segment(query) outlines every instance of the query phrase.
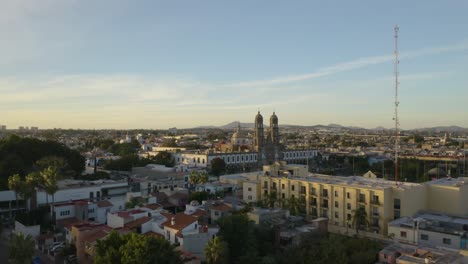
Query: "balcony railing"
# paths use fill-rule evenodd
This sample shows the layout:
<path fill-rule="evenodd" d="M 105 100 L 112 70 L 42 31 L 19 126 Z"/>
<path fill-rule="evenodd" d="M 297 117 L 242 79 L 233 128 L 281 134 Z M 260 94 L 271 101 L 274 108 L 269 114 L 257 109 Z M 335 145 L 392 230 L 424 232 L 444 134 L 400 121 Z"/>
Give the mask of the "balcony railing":
<path fill-rule="evenodd" d="M 316 191 L 311 191 L 310 195 L 314 196 L 318 196 L 317 195 Z"/>
<path fill-rule="evenodd" d="M 365 199 L 359 199 L 359 203 L 366 203 Z"/>
<path fill-rule="evenodd" d="M 378 212 L 373 212 L 372 215 L 374 217 L 379 217 L 380 216 Z"/>
<path fill-rule="evenodd" d="M 317 202 L 316 201 L 312 201 L 311 200 L 310 205 L 315 206 L 317 206 Z"/>
<path fill-rule="evenodd" d="M 371 200 L 371 204 L 376 205 L 381 205 L 379 201 L 380 200 Z"/>
<path fill-rule="evenodd" d="M 328 193 L 322 192 L 321 195 L 323 197 L 328 197 Z"/>
<path fill-rule="evenodd" d="M 321 204 L 321 207 L 324 208 L 328 208 L 328 204 Z"/>

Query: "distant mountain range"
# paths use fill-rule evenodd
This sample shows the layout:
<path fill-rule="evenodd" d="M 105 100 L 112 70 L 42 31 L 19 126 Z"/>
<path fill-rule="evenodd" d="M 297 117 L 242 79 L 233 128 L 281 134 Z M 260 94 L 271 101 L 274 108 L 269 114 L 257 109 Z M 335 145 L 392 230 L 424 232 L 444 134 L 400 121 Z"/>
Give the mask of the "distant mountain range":
<path fill-rule="evenodd" d="M 366 130 L 377 131 L 388 130 L 392 130 L 395 128 L 387 128 L 380 126 L 373 128 L 364 128 L 352 126 L 343 126 L 338 124 L 318 125 L 308 126 L 300 125 L 296 125 L 280 124 L 280 127 L 287 128 L 299 128 L 321 130 Z M 437 132 L 460 133 L 468 133 L 468 128 L 464 128 L 459 126 L 438 126 L 436 127 L 431 127 L 412 129 L 407 130 L 405 129 L 402 130 L 411 131 L 430 132 L 437 133 Z M 200 126 L 195 129 L 216 129 L 214 128 L 223 129 L 236 129 L 239 122 L 235 121 L 221 126 Z M 241 127 L 244 128 L 250 129 L 254 128 L 254 123 L 241 123 Z M 269 126 L 265 125 L 266 129 Z"/>

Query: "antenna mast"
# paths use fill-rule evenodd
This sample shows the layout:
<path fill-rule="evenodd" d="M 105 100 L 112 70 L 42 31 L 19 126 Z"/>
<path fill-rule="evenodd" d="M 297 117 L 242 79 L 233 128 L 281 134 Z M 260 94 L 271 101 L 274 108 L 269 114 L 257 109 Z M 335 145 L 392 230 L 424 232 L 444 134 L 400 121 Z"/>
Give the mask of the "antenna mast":
<path fill-rule="evenodd" d="M 395 152 L 395 163 L 394 161 L 395 169 L 395 182 L 397 186 L 398 184 L 398 165 L 399 143 L 399 125 L 398 108 L 399 104 L 398 97 L 398 88 L 399 84 L 398 77 L 398 66 L 399 62 L 398 55 L 398 34 L 399 28 L 397 25 L 394 27 L 395 39 L 395 52 L 394 50 L 395 58 L 394 64 L 395 80 L 395 103 L 394 101 L 395 107 L 394 119 L 395 123 L 395 144 L 394 148 Z"/>

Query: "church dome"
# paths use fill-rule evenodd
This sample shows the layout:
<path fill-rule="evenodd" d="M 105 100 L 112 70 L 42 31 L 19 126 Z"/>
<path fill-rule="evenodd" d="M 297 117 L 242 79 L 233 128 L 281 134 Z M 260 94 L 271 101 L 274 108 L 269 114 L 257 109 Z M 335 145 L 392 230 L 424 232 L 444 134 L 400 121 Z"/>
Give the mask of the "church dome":
<path fill-rule="evenodd" d="M 274 111 L 272 115 L 270 118 L 270 122 L 274 124 L 278 124 L 278 118 L 275 113 Z"/>
<path fill-rule="evenodd" d="M 255 123 L 263 123 L 263 118 L 261 114 L 260 115 L 260 111 L 258 111 L 258 113 L 255 118 Z"/>

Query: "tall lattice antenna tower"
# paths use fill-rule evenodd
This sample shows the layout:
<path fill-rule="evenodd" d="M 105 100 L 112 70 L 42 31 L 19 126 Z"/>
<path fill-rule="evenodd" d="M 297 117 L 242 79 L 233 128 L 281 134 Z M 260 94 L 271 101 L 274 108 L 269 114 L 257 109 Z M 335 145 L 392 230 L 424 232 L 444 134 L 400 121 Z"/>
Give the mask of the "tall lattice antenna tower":
<path fill-rule="evenodd" d="M 395 154 L 394 160 L 395 159 L 394 163 L 395 167 L 395 182 L 397 186 L 398 184 L 398 165 L 399 143 L 399 125 L 398 108 L 399 104 L 398 97 L 398 88 L 399 84 L 398 77 L 398 67 L 399 63 L 398 54 L 398 35 L 399 27 L 396 25 L 394 28 L 395 45 L 395 49 L 394 53 L 395 57 L 394 65 L 395 79 L 395 103 L 394 101 L 395 107 L 394 111 L 395 131 L 395 144 L 394 148 Z"/>

